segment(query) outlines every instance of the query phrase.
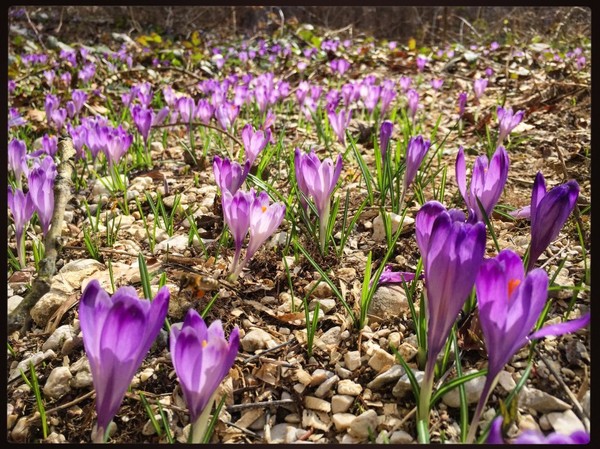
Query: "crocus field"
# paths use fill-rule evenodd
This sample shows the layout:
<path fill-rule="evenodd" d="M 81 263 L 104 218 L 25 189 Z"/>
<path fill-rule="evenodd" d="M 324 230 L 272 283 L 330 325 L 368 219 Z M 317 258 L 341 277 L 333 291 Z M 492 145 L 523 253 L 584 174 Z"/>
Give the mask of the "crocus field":
<path fill-rule="evenodd" d="M 376 38 L 344 28 L 332 31 L 293 20 L 252 36 L 204 28 L 181 36 L 149 30 L 126 33 L 104 26 L 95 38 L 57 39 L 31 9 L 12 8 L 9 13 L 7 222 L 8 300 L 7 383 L 7 441 L 23 443 L 490 443 L 586 443 L 590 441 L 590 394 L 591 40 L 585 33 L 519 35 L 507 22 L 499 35 L 449 39 L 443 44 Z"/>

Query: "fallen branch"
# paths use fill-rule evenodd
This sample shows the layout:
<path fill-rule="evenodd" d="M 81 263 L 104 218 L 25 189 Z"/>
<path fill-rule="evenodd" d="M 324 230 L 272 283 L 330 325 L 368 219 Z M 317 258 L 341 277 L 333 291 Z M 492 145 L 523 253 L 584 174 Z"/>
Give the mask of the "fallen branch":
<path fill-rule="evenodd" d="M 42 296 L 50 290 L 51 280 L 56 271 L 56 261 L 58 254 L 58 239 L 61 234 L 64 221 L 65 208 L 72 195 L 71 190 L 71 177 L 73 169 L 73 160 L 75 153 L 71 138 L 60 139 L 58 148 L 57 157 L 60 161 L 57 166 L 57 174 L 54 187 L 54 208 L 50 228 L 45 237 L 45 258 L 41 261 L 38 276 L 33 282 L 29 293 L 8 317 L 8 332 L 20 330 L 22 334 L 27 330 L 30 324 L 30 311 Z"/>

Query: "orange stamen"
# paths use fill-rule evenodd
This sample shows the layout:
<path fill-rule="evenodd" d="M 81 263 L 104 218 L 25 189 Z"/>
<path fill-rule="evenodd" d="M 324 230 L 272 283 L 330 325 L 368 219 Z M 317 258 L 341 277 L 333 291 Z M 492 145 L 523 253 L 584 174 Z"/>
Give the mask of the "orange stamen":
<path fill-rule="evenodd" d="M 207 340 L 203 340 L 202 343 L 202 347 L 205 348 L 208 344 Z"/>
<path fill-rule="evenodd" d="M 516 288 L 520 285 L 521 281 L 518 279 L 511 279 L 508 283 L 508 293 L 509 297 L 512 296 L 513 293 Z"/>
<path fill-rule="evenodd" d="M 264 213 L 267 209 L 267 207 L 266 206 L 262 206 L 262 212 Z"/>

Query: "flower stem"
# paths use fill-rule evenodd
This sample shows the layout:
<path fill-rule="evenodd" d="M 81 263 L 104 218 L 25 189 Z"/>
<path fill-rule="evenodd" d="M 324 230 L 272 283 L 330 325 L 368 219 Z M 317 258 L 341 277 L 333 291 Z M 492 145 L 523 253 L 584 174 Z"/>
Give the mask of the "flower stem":
<path fill-rule="evenodd" d="M 498 376 L 496 375 L 493 379 L 488 376 L 486 379 L 486 382 L 482 391 L 480 397 L 478 404 L 473 416 L 466 440 L 466 444 L 473 444 L 479 421 L 481 415 L 483 411 L 484 407 L 491 392 L 495 386 Z"/>
<path fill-rule="evenodd" d="M 325 208 L 322 212 L 321 216 L 319 218 L 319 233 L 320 245 L 321 251 L 323 255 L 325 254 L 326 238 L 328 224 L 330 212 L 330 201 L 328 201 Z"/>
<path fill-rule="evenodd" d="M 206 406 L 196 421 L 192 425 L 192 426 L 189 438 L 189 443 L 202 443 L 206 432 L 209 420 L 210 415 L 214 402 L 215 394 L 213 393 Z"/>
<path fill-rule="evenodd" d="M 26 263 L 25 252 L 25 241 L 26 233 L 24 228 L 19 235 L 17 232 L 17 250 L 19 262 L 21 269 L 25 268 Z"/>
<path fill-rule="evenodd" d="M 417 421 L 424 421 L 426 424 L 426 428 L 428 427 L 430 404 L 433 387 L 434 377 L 435 358 L 429 357 L 425 369 L 425 374 L 421 385 L 419 402 L 417 414 Z"/>

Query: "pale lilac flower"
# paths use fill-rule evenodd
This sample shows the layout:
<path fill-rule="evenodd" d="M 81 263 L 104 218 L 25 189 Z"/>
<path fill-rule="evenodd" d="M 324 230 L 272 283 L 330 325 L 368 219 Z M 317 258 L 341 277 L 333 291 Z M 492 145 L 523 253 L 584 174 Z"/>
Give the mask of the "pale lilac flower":
<path fill-rule="evenodd" d="M 431 82 L 431 86 L 436 92 L 442 87 L 444 80 L 442 79 L 433 79 Z"/>
<path fill-rule="evenodd" d="M 248 160 L 243 167 L 238 163 L 230 161 L 228 158 L 222 159 L 218 156 L 214 156 L 213 169 L 215 180 L 221 192 L 229 191 L 233 195 L 241 186 L 249 173 L 250 165 Z"/>
<path fill-rule="evenodd" d="M 73 102 L 73 101 L 68 100 L 66 104 L 66 109 L 68 117 L 72 119 L 75 115 L 76 111 L 75 110 L 75 106 Z"/>
<path fill-rule="evenodd" d="M 45 98 L 45 110 L 47 122 L 50 127 L 51 123 L 51 120 L 52 114 L 59 106 L 60 102 L 58 98 L 54 95 L 52 94 L 48 94 Z"/>
<path fill-rule="evenodd" d="M 197 100 L 198 101 L 195 113 L 195 117 L 199 119 L 203 124 L 209 124 L 212 117 L 214 113 L 214 107 L 210 103 L 210 102 L 204 99 Z"/>
<path fill-rule="evenodd" d="M 269 206 L 269 198 L 266 192 L 263 191 L 255 198 L 251 206 L 250 211 L 249 244 L 246 250 L 245 261 L 249 261 L 258 249 L 273 233 L 280 225 L 285 215 L 286 206 L 282 203 L 274 203 Z"/>
<path fill-rule="evenodd" d="M 474 86 L 473 84 L 474 93 L 477 103 L 487 87 L 488 81 L 486 78 L 481 78 L 479 79 L 474 80 Z"/>
<path fill-rule="evenodd" d="M 402 91 L 405 93 L 409 90 L 412 83 L 412 79 L 410 77 L 402 76 L 401 76 L 399 81 L 399 85 L 400 85 Z"/>
<path fill-rule="evenodd" d="M 239 111 L 239 107 L 227 102 L 216 107 L 215 116 L 218 122 L 222 129 L 227 130 L 231 129 L 238 115 Z"/>
<path fill-rule="evenodd" d="M 27 176 L 29 170 L 28 168 L 26 156 L 27 154 L 27 150 L 25 142 L 17 139 L 12 139 L 8 146 L 8 169 L 14 173 L 15 179 L 19 188 L 21 185 L 21 178 L 23 175 Z"/>
<path fill-rule="evenodd" d="M 75 110 L 77 114 L 78 113 L 80 112 L 85 102 L 88 98 L 88 96 L 86 92 L 79 90 L 74 90 L 72 94 L 72 99 L 75 106 Z"/>
<path fill-rule="evenodd" d="M 244 145 L 246 161 L 252 166 L 258 155 L 266 146 L 269 142 L 271 137 L 271 132 L 268 128 L 266 131 L 260 130 L 254 131 L 253 125 L 249 123 L 242 129 L 242 140 Z"/>
<path fill-rule="evenodd" d="M 18 189 L 14 190 L 12 187 L 8 186 L 7 197 L 7 204 L 12 213 L 15 230 L 18 257 L 21 267 L 24 267 L 26 262 L 25 255 L 24 229 L 34 213 L 34 207 L 30 193 L 24 194 L 22 190 Z"/>
<path fill-rule="evenodd" d="M 345 146 L 346 136 L 346 130 L 348 127 L 351 120 L 352 114 L 351 110 L 342 109 L 337 113 L 331 109 L 328 113 L 329 122 L 333 130 L 337 136 L 339 143 L 343 146 Z"/>
<path fill-rule="evenodd" d="M 395 99 L 396 95 L 396 91 L 393 89 L 382 87 L 380 94 L 381 105 L 380 108 L 380 114 L 382 117 L 386 115 L 390 108 L 391 103 Z"/>
<path fill-rule="evenodd" d="M 479 221 L 484 221 L 484 216 L 478 205 L 476 197 L 478 198 L 482 205 L 487 216 L 490 217 L 493 210 L 502 193 L 507 180 L 509 165 L 509 157 L 504 147 L 500 146 L 497 148 L 489 164 L 486 156 L 482 155 L 477 158 L 473 167 L 469 189 L 467 191 L 466 170 L 466 166 L 463 147 L 461 146 L 458 153 L 455 166 L 455 172 L 459 190 L 464 199 L 467 206 L 470 210 L 470 214 L 474 213 Z"/>
<path fill-rule="evenodd" d="M 48 85 L 50 86 L 53 84 L 55 77 L 55 71 L 53 70 L 48 70 L 43 72 L 43 75 Z"/>
<path fill-rule="evenodd" d="M 60 79 L 63 84 L 63 85 L 67 87 L 71 85 L 72 76 L 70 72 L 63 72 L 65 73 L 61 74 Z"/>
<path fill-rule="evenodd" d="M 152 111 L 142 106 L 136 104 L 132 107 L 131 112 L 133 119 L 134 123 L 140 134 L 145 142 L 147 142 L 152 124 L 153 115 Z"/>
<path fill-rule="evenodd" d="M 497 116 L 499 124 L 499 132 L 497 141 L 497 145 L 501 145 L 504 140 L 517 125 L 522 121 L 524 114 L 523 110 L 517 112 L 513 114 L 512 108 L 507 108 L 497 107 Z"/>
<path fill-rule="evenodd" d="M 100 441 L 112 419 L 115 415 L 134 376 L 164 323 L 167 313 L 170 294 L 167 287 L 161 287 L 153 301 L 139 299 L 136 290 L 132 287 L 120 287 L 111 298 L 101 287 L 98 281 L 94 279 L 87 284 L 79 303 L 79 317 L 84 347 L 89 363 L 96 395 L 96 409 L 98 418 L 97 433 Z"/>
<path fill-rule="evenodd" d="M 42 166 L 32 169 L 28 176 L 29 194 L 38 216 L 44 237 L 49 230 L 54 208 L 54 173 L 56 169 L 52 161 L 52 166 L 46 169 Z M 51 161 L 51 158 L 46 157 L 44 161 L 47 159 Z"/>
<path fill-rule="evenodd" d="M 58 141 L 57 137 L 53 136 L 49 136 L 48 134 L 44 134 L 41 141 L 42 152 L 50 156 L 54 156 L 58 149 Z"/>
<path fill-rule="evenodd" d="M 428 61 L 428 58 L 419 55 L 416 59 L 416 64 L 419 72 L 423 72 L 424 69 Z"/>
<path fill-rule="evenodd" d="M 222 189 L 222 206 L 224 221 L 228 226 L 234 241 L 235 251 L 234 258 L 230 270 L 234 274 L 239 264 L 239 258 L 244 240 L 248 232 L 250 225 L 250 212 L 251 206 L 256 196 L 253 189 L 248 192 L 241 190 L 237 190 L 233 195 L 227 190 Z"/>
<path fill-rule="evenodd" d="M 133 136 L 126 132 L 121 125 L 110 133 L 109 132 L 105 152 L 108 163 L 110 167 L 119 162 L 122 157 L 126 154 L 133 141 Z"/>
<path fill-rule="evenodd" d="M 413 89 L 409 89 L 407 93 L 407 104 L 408 114 L 410 118 L 414 121 L 419 104 L 419 94 Z"/>
<path fill-rule="evenodd" d="M 65 108 L 60 108 L 53 110 L 50 117 L 50 121 L 59 132 L 63 127 L 67 116 L 67 112 Z"/>
<path fill-rule="evenodd" d="M 92 63 L 87 63 L 78 73 L 78 77 L 82 82 L 87 83 L 94 77 L 96 70 L 96 66 Z"/>
<path fill-rule="evenodd" d="M 25 119 L 23 119 L 16 108 L 10 108 L 9 110 L 8 125 L 9 130 L 11 127 L 20 126 L 26 123 L 27 123 Z"/>

